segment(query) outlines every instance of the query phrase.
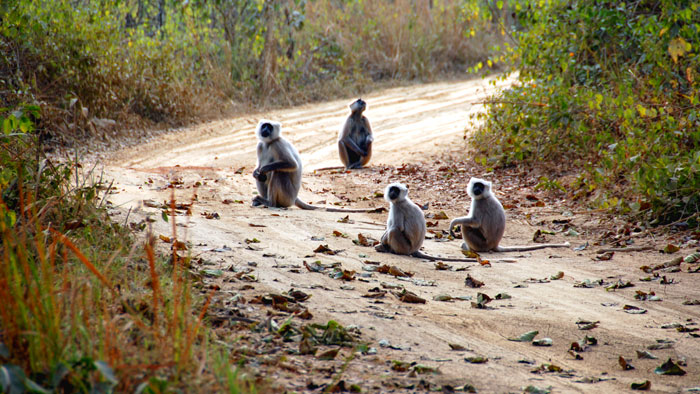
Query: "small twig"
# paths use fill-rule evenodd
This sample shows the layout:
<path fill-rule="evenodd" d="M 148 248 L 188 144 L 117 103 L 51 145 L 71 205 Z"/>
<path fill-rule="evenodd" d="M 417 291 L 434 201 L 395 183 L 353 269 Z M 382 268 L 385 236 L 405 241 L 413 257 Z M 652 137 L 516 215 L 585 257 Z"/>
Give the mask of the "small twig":
<path fill-rule="evenodd" d="M 361 221 L 357 221 L 355 222 L 363 223 L 367 224 L 381 227 L 385 227 L 387 225 L 384 223 L 379 223 L 368 221 L 363 221 L 359 220 Z"/>
<path fill-rule="evenodd" d="M 313 170 L 315 171 L 313 172 L 320 171 L 339 170 L 343 170 L 346 168 L 343 166 L 334 166 L 330 167 L 325 167 Z"/>
<path fill-rule="evenodd" d="M 656 248 L 653 246 L 648 245 L 648 246 L 627 247 L 609 248 L 600 249 L 596 252 L 599 254 L 601 253 L 612 252 L 628 252 L 641 251 L 652 250 Z"/>
<path fill-rule="evenodd" d="M 113 187 L 114 179 L 112 179 L 100 202 L 98 205 L 98 207 L 102 207 L 112 187 Z M 101 184 L 101 180 L 100 183 L 98 184 Z"/>
<path fill-rule="evenodd" d="M 123 226 L 126 227 L 127 227 L 128 224 L 128 220 L 131 212 L 132 211 L 132 207 L 129 207 L 129 209 L 127 213 L 126 218 L 125 218 Z"/>

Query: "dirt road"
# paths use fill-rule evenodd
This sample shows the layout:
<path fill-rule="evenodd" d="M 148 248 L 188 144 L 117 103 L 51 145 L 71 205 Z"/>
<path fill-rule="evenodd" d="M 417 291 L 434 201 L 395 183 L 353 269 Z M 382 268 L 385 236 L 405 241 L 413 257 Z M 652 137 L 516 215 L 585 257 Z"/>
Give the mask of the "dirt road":
<path fill-rule="evenodd" d="M 324 171 L 314 175 L 313 169 L 338 165 L 336 141 L 338 129 L 347 115 L 350 99 L 257 114 L 210 123 L 161 136 L 139 146 L 114 153 L 107 161 L 107 175 L 115 179 L 116 193 L 110 197 L 123 221 L 128 210 L 131 223 L 153 214 L 155 232 L 170 235 L 170 227 L 160 219 L 160 209 L 144 206 L 143 200 L 163 201 L 169 199 L 172 184 L 179 202 L 189 202 L 196 193 L 191 217 L 178 216 L 178 237 L 191 243 L 191 254 L 202 257 L 206 268 L 222 268 L 225 276 L 217 280 L 224 291 L 248 295 L 299 288 L 313 295 L 306 303 L 318 322 L 334 319 L 345 325 L 357 325 L 379 353 L 353 362 L 347 372 L 350 381 L 362 381 L 364 392 L 390 391 L 381 381 L 392 376 L 389 360 L 414 362 L 440 368 L 441 375 L 425 377 L 461 386 L 469 381 L 481 392 L 520 392 L 525 386 L 552 387 L 553 392 L 627 392 L 633 382 L 651 381 L 653 392 L 680 392 L 700 385 L 700 338 L 662 325 L 677 323 L 692 331 L 700 317 L 700 305 L 682 305 L 684 301 L 700 300 L 700 275 L 686 272 L 697 265 L 681 264 L 682 272 L 661 272 L 670 285 L 638 269 L 643 265 L 652 266 L 695 251 L 687 246 L 672 256 L 653 251 L 616 253 L 611 261 L 594 261 L 596 246 L 581 251 L 558 249 L 504 255 L 483 254 L 492 264 L 450 263 L 452 270 L 436 270 L 435 264 L 412 258 L 381 254 L 351 242 L 361 233 L 380 238 L 386 214 L 350 214 L 348 223 L 338 222 L 345 215 L 315 211 L 262 209 L 249 206 L 256 189 L 251 174 L 255 166 L 255 125 L 261 117 L 282 121 L 284 134 L 301 151 L 306 175 L 301 196 L 306 202 L 360 206 L 383 206 L 387 204 L 373 194 L 395 179 L 395 168 L 403 163 L 430 162 L 443 155 L 465 155 L 463 136 L 469 114 L 482 109 L 478 103 L 496 88 L 483 79 L 391 89 L 363 97 L 370 105 L 365 113 L 373 125 L 376 140 L 371 168 L 349 174 Z M 530 207 L 525 217 L 511 214 L 504 244 L 531 243 L 534 230 L 556 228 L 552 219 L 567 219 L 561 210 Z M 466 214 L 468 200 L 440 203 L 440 191 L 416 187 L 410 194 L 415 201 L 431 203 L 428 215 L 444 210 L 450 218 Z M 360 297 L 383 283 L 399 285 L 427 300 L 426 304 L 404 304 L 391 294 L 380 300 Z M 341 263 L 344 269 L 357 271 L 356 280 L 346 282 L 305 270 L 303 262 Z M 513 298 L 490 302 L 487 309 L 474 309 L 469 301 L 438 302 L 432 298 L 441 294 L 476 297 L 478 291 L 490 296 L 505 292 Z M 254 267 L 259 281 L 252 290 L 241 290 L 243 283 L 226 280 L 231 268 Z M 458 257 L 460 240 L 444 242 L 428 239 L 423 246 L 426 253 Z M 393 265 L 416 274 L 409 281 L 370 271 L 370 261 Z M 685 364 L 686 376 L 661 376 L 653 371 L 670 357 Z M 536 347 L 530 343 L 507 340 L 532 330 L 540 331 L 538 338 L 551 337 L 552 346 Z M 582 361 L 567 352 L 572 344 L 588 335 L 597 338 L 597 344 L 581 352 Z M 276 377 L 291 390 L 303 391 L 305 379 L 290 372 Z M 595 242 L 584 234 L 565 236 L 562 231 L 550 237 L 553 242 L 569 241 L 575 246 Z M 667 349 L 647 350 L 659 359 L 638 359 L 636 353 L 664 338 L 673 342 Z M 661 301 L 634 300 L 635 291 L 654 291 Z M 467 274 L 486 283 L 479 289 L 464 287 Z M 606 291 L 604 287 L 622 279 L 635 287 Z M 601 278 L 606 285 L 587 288 L 573 286 L 587 279 L 594 282 Z M 312 252 L 321 244 L 340 252 L 333 256 Z M 560 367 L 561 371 L 532 373 L 544 363 Z M 463 358 L 478 355 L 488 357 L 486 364 L 467 363 Z M 591 330 L 579 330 L 578 320 L 600 322 Z M 646 314 L 625 313 L 625 304 L 647 309 Z M 663 247 L 661 239 L 639 238 L 638 243 Z M 624 371 L 617 361 L 621 355 L 637 368 Z M 460 344 L 468 350 L 452 351 L 449 344 Z M 490 178 L 499 186 L 494 174 L 466 174 Z M 378 345 L 383 338 L 397 349 Z M 347 234 L 348 238 L 333 236 L 334 231 Z M 447 220 L 441 220 L 438 228 L 446 229 Z M 549 278 L 563 271 L 562 279 Z"/>

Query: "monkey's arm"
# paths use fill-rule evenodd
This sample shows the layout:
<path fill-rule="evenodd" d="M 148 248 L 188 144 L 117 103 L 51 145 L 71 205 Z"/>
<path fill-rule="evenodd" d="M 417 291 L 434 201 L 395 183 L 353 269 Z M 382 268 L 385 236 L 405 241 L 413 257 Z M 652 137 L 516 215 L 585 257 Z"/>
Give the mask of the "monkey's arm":
<path fill-rule="evenodd" d="M 345 146 L 361 156 L 366 156 L 367 152 L 358 146 L 352 139 L 348 137 L 345 137 L 341 139 L 341 141 Z"/>
<path fill-rule="evenodd" d="M 261 173 L 260 169 L 260 162 L 262 155 L 263 148 L 263 144 L 264 143 L 260 142 L 257 145 L 257 149 L 258 167 L 255 169 L 253 173 L 253 177 L 257 180 L 261 182 L 266 182 L 267 178 L 267 176 L 266 175 Z"/>
<path fill-rule="evenodd" d="M 289 172 L 296 171 L 297 167 L 296 163 L 287 161 L 277 161 L 272 163 L 271 163 L 264 166 L 259 169 L 259 172 L 262 174 L 273 171 L 278 171 Z"/>
<path fill-rule="evenodd" d="M 372 129 L 370 125 L 369 120 L 365 117 L 363 115 L 363 121 L 365 125 L 367 132 L 366 142 L 369 143 L 373 142 L 374 140 L 372 133 Z"/>
<path fill-rule="evenodd" d="M 478 228 L 481 226 L 481 222 L 475 219 L 468 216 L 464 216 L 466 217 L 461 217 L 453 219 L 450 224 L 450 235 L 455 236 L 453 230 L 455 226 L 462 225 L 473 228 Z"/>

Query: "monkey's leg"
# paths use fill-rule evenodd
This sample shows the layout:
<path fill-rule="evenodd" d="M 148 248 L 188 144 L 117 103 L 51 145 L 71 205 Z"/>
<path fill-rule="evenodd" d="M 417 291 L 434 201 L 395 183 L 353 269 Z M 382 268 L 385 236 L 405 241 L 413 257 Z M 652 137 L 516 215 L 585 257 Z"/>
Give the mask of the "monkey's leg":
<path fill-rule="evenodd" d="M 379 245 L 375 246 L 375 250 L 379 252 L 390 253 L 392 252 L 391 248 L 388 242 L 388 236 L 386 231 L 381 237 L 381 241 Z"/>
<path fill-rule="evenodd" d="M 270 179 L 268 199 L 272 207 L 288 207 L 295 204 L 298 191 L 294 186 L 288 174 L 279 172 L 267 173 Z"/>
<path fill-rule="evenodd" d="M 341 153 L 341 158 L 348 169 L 359 168 L 362 158 L 362 149 L 355 144 L 351 139 L 344 139 L 339 141 L 339 149 Z M 343 149 L 345 153 L 345 159 L 343 159 Z"/>
<path fill-rule="evenodd" d="M 487 241 L 482 232 L 478 229 L 472 228 L 462 224 L 461 228 L 463 241 L 465 242 L 461 245 L 463 250 L 471 250 L 475 252 L 488 252 L 489 248 L 487 244 Z"/>
<path fill-rule="evenodd" d="M 397 228 L 393 228 L 385 233 L 386 237 L 386 242 L 389 247 L 393 253 L 405 255 L 409 255 L 415 251 L 409 239 L 405 236 L 403 232 Z"/>
<path fill-rule="evenodd" d="M 366 155 L 361 157 L 360 163 L 360 167 L 365 167 L 370 160 L 372 155 L 372 141 L 368 141 L 365 148 L 366 154 Z"/>
<path fill-rule="evenodd" d="M 344 166 L 347 168 L 351 163 L 348 157 L 348 150 L 342 140 L 338 141 L 338 146 L 340 158 Z"/>
<path fill-rule="evenodd" d="M 269 206 L 269 202 L 267 201 L 268 195 L 268 182 L 262 182 L 256 178 L 256 184 L 258 192 L 258 196 L 255 196 L 252 202 L 252 206 L 258 206 L 262 205 Z"/>

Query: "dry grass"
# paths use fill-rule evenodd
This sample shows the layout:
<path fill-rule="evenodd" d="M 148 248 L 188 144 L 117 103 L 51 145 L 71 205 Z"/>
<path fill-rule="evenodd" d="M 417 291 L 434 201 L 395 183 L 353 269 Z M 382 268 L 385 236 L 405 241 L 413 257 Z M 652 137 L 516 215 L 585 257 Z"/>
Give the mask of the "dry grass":
<path fill-rule="evenodd" d="M 133 392 L 140 385 L 186 389 L 196 382 L 218 390 L 237 390 L 239 378 L 226 382 L 227 367 L 220 367 L 221 379 L 217 378 L 213 368 L 202 371 L 199 367 L 216 348 L 208 343 L 209 329 L 202 324 L 214 292 L 210 291 L 206 297 L 200 297 L 188 269 L 189 258 L 180 256 L 181 250 L 173 250 L 168 258 L 159 257 L 153 250 L 154 238 L 149 236 L 145 243 L 133 241 L 126 230 L 110 222 L 104 209 L 98 206 L 100 185 L 93 184 L 86 179 L 70 179 L 79 172 L 66 171 L 72 165 L 51 165 L 35 178 L 26 169 L 33 168 L 32 149 L 18 149 L 3 139 L 1 151 L 12 154 L 0 157 L 16 174 L 16 187 L 2 182 L 0 198 L 0 230 L 2 234 L 0 276 L 0 344 L 7 350 L 0 355 L 10 381 L 26 385 L 16 366 L 46 389 L 69 392 L 111 387 L 120 392 Z M 171 205 L 173 245 L 183 245 L 177 241 L 173 201 Z M 70 221 L 56 221 L 72 213 L 79 213 Z M 35 179 L 51 187 L 33 187 Z"/>

